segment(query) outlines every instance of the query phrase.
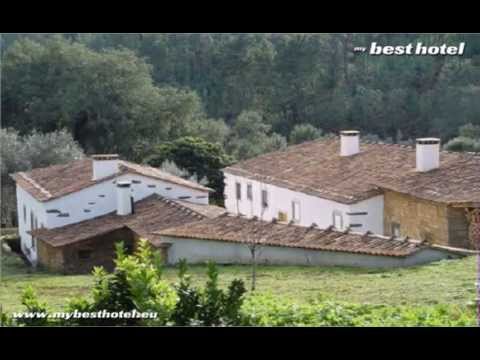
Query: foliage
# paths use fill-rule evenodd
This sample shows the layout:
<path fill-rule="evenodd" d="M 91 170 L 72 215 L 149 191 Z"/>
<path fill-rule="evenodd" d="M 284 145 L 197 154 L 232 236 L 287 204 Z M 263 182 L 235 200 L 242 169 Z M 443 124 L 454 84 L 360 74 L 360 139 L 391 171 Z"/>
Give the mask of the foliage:
<path fill-rule="evenodd" d="M 218 270 L 213 262 L 207 263 L 207 275 L 208 279 L 203 291 L 195 288 L 191 285 L 191 278 L 186 274 L 187 270 L 186 262 L 184 260 L 179 263 L 179 271 L 180 283 L 175 286 L 176 287 L 179 300 L 172 316 L 172 324 L 181 326 L 192 325 L 213 326 L 238 325 L 241 317 L 240 310 L 243 303 L 243 297 L 246 291 L 244 284 L 242 280 L 234 279 L 229 286 L 227 292 L 219 288 L 218 283 Z"/>
<path fill-rule="evenodd" d="M 87 152 L 118 152 L 127 155 L 135 143 L 142 138 L 158 140 L 176 137 L 187 129 L 188 123 L 202 116 L 201 101 L 194 92 L 169 86 L 158 87 L 153 84 L 150 65 L 126 48 L 95 51 L 77 42 L 71 42 L 60 36 L 52 36 L 39 43 L 24 37 L 13 43 L 3 54 L 2 69 L 2 109 L 3 121 L 6 126 L 13 126 L 23 134 L 33 129 L 44 132 L 67 128 Z"/>
<path fill-rule="evenodd" d="M 287 145 L 285 138 L 278 134 L 271 132 L 271 125 L 264 123 L 261 113 L 254 111 L 244 111 L 237 118 L 231 132 L 230 137 L 226 145 L 227 152 L 233 155 L 236 159 L 241 160 L 253 157 L 263 153 L 278 150 L 283 148 Z"/>
<path fill-rule="evenodd" d="M 25 312 L 30 313 L 33 317 L 24 317 L 17 319 L 18 325 L 35 326 L 44 326 L 48 325 L 48 317 L 37 316 L 37 314 L 44 314 L 46 315 L 48 311 L 47 304 L 39 301 L 37 295 L 32 287 L 29 286 L 24 289 L 24 291 L 22 295 L 21 302 L 25 307 Z"/>
<path fill-rule="evenodd" d="M 178 297 L 178 301 L 172 314 L 171 320 L 174 325 L 181 326 L 187 326 L 198 321 L 197 316 L 200 304 L 200 293 L 196 288 L 192 287 L 191 278 L 187 273 L 187 263 L 183 258 L 179 263 L 179 283 L 174 285 Z"/>
<path fill-rule="evenodd" d="M 459 128 L 459 136 L 469 138 L 476 139 L 480 139 L 480 125 L 475 125 L 471 123 L 467 123 L 469 124 L 464 125 Z"/>
<path fill-rule="evenodd" d="M 26 171 L 35 168 L 44 167 L 56 164 L 62 164 L 70 161 L 79 159 L 83 157 L 83 152 L 80 146 L 73 139 L 70 133 L 65 130 L 61 130 L 48 133 L 40 133 L 35 130 L 28 134 L 23 136 L 19 135 L 18 131 L 12 128 L 2 128 L 0 132 L 1 156 L 2 160 L 1 165 L 2 176 L 4 177 L 9 174 L 20 171 Z"/>
<path fill-rule="evenodd" d="M 231 164 L 232 160 L 223 150 L 220 145 L 213 143 L 209 143 L 202 139 L 190 137 L 183 137 L 171 142 L 160 143 L 145 160 L 149 165 L 159 167 L 165 160 L 169 160 L 175 163 L 179 167 L 187 171 L 189 176 L 196 175 L 197 179 L 201 179 L 205 177 L 208 181 L 207 185 L 216 191 L 212 196 L 213 200 L 222 201 L 223 197 L 224 183 L 223 172 L 222 174 L 221 169 Z"/>
<path fill-rule="evenodd" d="M 117 257 L 115 261 L 116 265 L 113 273 L 108 273 L 102 268 L 95 268 L 93 273 L 94 277 L 94 283 L 92 291 L 92 301 L 90 302 L 83 298 L 73 300 L 68 303 L 67 308 L 69 312 L 85 312 L 97 312 L 105 310 L 109 312 L 131 311 L 144 312 L 154 312 L 158 314 L 156 318 L 149 321 L 155 324 L 164 325 L 167 321 L 174 308 L 176 301 L 175 293 L 168 283 L 161 278 L 162 268 L 160 256 L 157 252 L 153 252 L 146 240 L 140 240 L 137 251 L 132 255 L 126 255 L 122 243 L 117 244 L 116 251 Z M 68 320 L 64 324 L 73 325 L 134 325 L 145 324 L 145 319 L 133 318 L 95 318 L 89 319 L 81 318 Z"/>
<path fill-rule="evenodd" d="M 469 123 L 459 128 L 459 136 L 452 139 L 444 145 L 445 149 L 450 151 L 469 152 L 480 152 L 480 126 Z"/>
<path fill-rule="evenodd" d="M 438 305 L 429 307 L 407 306 L 364 305 L 330 301 L 313 302 L 309 304 L 297 304 L 284 299 L 273 297 L 269 295 L 260 295 L 256 294 L 247 298 L 242 309 L 242 324 L 250 326 L 476 326 L 476 315 L 473 307 L 466 310 L 457 306 Z"/>
<path fill-rule="evenodd" d="M 202 185 L 207 185 L 208 181 L 205 177 L 199 180 L 197 175 L 195 174 L 191 175 L 188 171 L 177 166 L 174 162 L 169 160 L 165 160 L 159 167 L 159 169 L 167 173 L 180 177 L 187 179 L 191 181 L 196 182 Z"/>
<path fill-rule="evenodd" d="M 289 144 L 299 144 L 306 141 L 314 140 L 322 136 L 322 131 L 316 128 L 310 124 L 300 124 L 295 126 L 290 134 L 289 139 Z"/>

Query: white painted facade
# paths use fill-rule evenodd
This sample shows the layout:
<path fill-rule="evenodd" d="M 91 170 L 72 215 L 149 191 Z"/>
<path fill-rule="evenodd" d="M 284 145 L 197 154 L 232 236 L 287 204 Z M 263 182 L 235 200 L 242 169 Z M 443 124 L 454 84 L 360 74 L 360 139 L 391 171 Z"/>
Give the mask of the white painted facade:
<path fill-rule="evenodd" d="M 286 213 L 286 221 L 291 221 L 294 217 L 294 208 L 299 210 L 299 215 L 295 214 L 297 224 L 303 226 L 309 226 L 313 223 L 317 224 L 319 228 L 326 228 L 333 225 L 341 231 L 351 225 L 353 231 L 360 232 L 370 231 L 377 234 L 383 234 L 383 218 L 384 196 L 380 195 L 352 204 L 344 204 L 269 184 L 264 183 L 239 176 L 225 173 L 225 206 L 228 211 L 234 214 L 240 214 L 250 218 L 256 215 L 260 220 L 270 221 L 274 218 L 279 219 L 279 212 Z M 262 206 L 262 191 L 267 191 L 268 203 L 267 207 Z M 250 184 L 251 188 L 251 199 L 247 195 L 247 188 Z M 240 184 L 240 199 L 237 198 L 237 184 Z"/>
<path fill-rule="evenodd" d="M 94 218 L 115 211 L 117 207 L 117 193 L 115 181 L 131 181 L 130 190 L 135 202 L 143 199 L 153 194 L 157 194 L 167 198 L 176 199 L 182 199 L 199 204 L 209 204 L 208 191 L 198 190 L 152 178 L 140 175 L 127 173 L 83 189 L 79 191 L 45 202 L 40 202 L 19 186 L 16 186 L 19 235 L 21 239 L 21 246 L 24 253 L 32 264 L 36 264 L 37 258 L 36 245 L 35 240 L 26 232 L 32 229 L 31 216 L 33 220 L 33 228 L 39 228 L 44 227 L 49 229 L 63 226 Z M 24 220 L 24 206 L 27 214 Z"/>
<path fill-rule="evenodd" d="M 343 266 L 382 268 L 412 266 L 450 258 L 455 258 L 461 256 L 447 251 L 431 248 L 424 248 L 406 257 L 383 256 L 307 249 L 276 246 L 263 246 L 258 248 L 256 256 L 258 264 L 283 265 Z M 167 263 L 172 265 L 177 264 L 180 259 L 186 259 L 188 263 L 193 264 L 204 263 L 209 260 L 221 264 L 250 264 L 252 260 L 250 250 L 246 244 L 222 241 L 191 239 L 162 236 L 163 241 L 172 244 L 168 249 Z"/>

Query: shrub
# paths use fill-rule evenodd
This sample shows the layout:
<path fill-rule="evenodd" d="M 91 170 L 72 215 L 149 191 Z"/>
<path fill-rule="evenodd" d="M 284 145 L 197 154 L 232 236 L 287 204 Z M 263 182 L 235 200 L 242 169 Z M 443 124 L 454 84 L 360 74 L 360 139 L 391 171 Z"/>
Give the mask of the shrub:
<path fill-rule="evenodd" d="M 190 325 L 216 326 L 231 325 L 238 325 L 241 319 L 240 310 L 243 303 L 243 296 L 246 291 L 243 281 L 236 279 L 231 282 L 226 292 L 218 287 L 218 269 L 212 261 L 207 264 L 207 270 L 208 280 L 203 291 L 192 287 L 190 281 L 190 277 L 186 275 L 187 269 L 186 261 L 182 260 L 179 264 L 179 272 L 180 282 L 176 287 L 179 300 L 177 303 L 171 319 L 172 324 L 181 326 Z"/>
<path fill-rule="evenodd" d="M 21 302 L 25 307 L 25 313 L 32 315 L 29 317 L 17 318 L 17 322 L 19 325 L 36 326 L 44 326 L 49 325 L 49 320 L 47 317 L 37 316 L 37 314 L 47 314 L 48 310 L 46 303 L 40 302 L 38 299 L 37 295 L 31 286 L 27 286 L 24 291 L 22 295 Z"/>
<path fill-rule="evenodd" d="M 449 305 L 440 305 L 429 307 L 366 305 L 343 303 L 331 301 L 327 301 L 308 304 L 296 304 L 283 299 L 276 298 L 269 295 L 260 295 L 256 294 L 247 298 L 241 310 L 242 324 L 249 326 L 474 326 L 476 322 L 476 314 L 474 308 L 466 308 Z"/>

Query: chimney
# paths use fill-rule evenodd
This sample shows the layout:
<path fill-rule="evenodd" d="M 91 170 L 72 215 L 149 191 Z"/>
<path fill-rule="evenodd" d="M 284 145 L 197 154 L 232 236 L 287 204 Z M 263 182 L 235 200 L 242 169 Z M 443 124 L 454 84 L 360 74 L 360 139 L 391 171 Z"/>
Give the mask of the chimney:
<path fill-rule="evenodd" d="M 420 172 L 426 172 L 439 167 L 440 143 L 440 138 L 420 138 L 416 140 L 416 170 Z"/>
<path fill-rule="evenodd" d="M 353 130 L 346 131 L 341 131 L 340 135 L 341 143 L 340 156 L 349 156 L 354 155 L 360 152 L 359 143 L 359 131 Z"/>
<path fill-rule="evenodd" d="M 117 181 L 117 215 L 128 215 L 132 214 L 133 210 L 133 203 L 131 195 L 131 181 Z"/>
<path fill-rule="evenodd" d="M 97 180 L 113 175 L 119 171 L 118 167 L 119 157 L 117 154 L 98 154 L 98 155 L 92 155 L 93 171 L 92 170 L 93 175 L 92 180 Z"/>

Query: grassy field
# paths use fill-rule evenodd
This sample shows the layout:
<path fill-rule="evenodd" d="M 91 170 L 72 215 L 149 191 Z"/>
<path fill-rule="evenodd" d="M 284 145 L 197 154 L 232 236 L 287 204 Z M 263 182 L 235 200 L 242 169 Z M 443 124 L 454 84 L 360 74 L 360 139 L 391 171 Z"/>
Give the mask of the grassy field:
<path fill-rule="evenodd" d="M 284 297 L 300 303 L 315 299 L 328 299 L 358 303 L 401 305 L 467 304 L 475 299 L 476 257 L 469 257 L 464 259 L 443 261 L 417 267 L 391 270 L 379 269 L 365 269 L 338 267 L 262 266 L 258 267 L 258 278 L 257 287 L 258 291 Z M 29 283 L 35 288 L 41 300 L 46 301 L 53 310 L 60 310 L 67 299 L 88 294 L 92 281 L 92 276 L 88 275 L 68 276 L 43 272 L 32 272 L 16 255 L 6 254 L 2 260 L 3 277 L 0 286 L 0 303 L 7 312 L 21 310 L 20 297 L 22 291 Z M 235 278 L 243 278 L 249 287 L 250 281 L 250 266 L 219 266 L 220 282 L 225 283 Z M 195 283 L 205 282 L 206 266 L 190 266 L 190 271 Z M 165 278 L 173 282 L 177 273 L 175 268 L 165 268 Z"/>

